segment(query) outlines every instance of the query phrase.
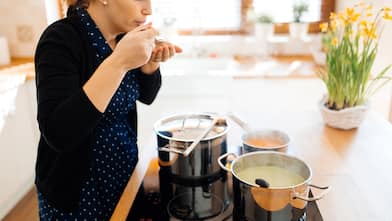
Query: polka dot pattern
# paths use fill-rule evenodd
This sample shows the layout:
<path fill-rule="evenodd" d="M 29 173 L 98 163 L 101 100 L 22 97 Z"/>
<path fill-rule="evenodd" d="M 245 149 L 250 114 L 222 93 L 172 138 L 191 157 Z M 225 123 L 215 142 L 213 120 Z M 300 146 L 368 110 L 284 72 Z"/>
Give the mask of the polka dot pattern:
<path fill-rule="evenodd" d="M 82 186 L 79 207 L 74 211 L 70 213 L 65 213 L 49 205 L 44 196 L 38 192 L 40 221 L 51 220 L 105 220 L 109 219 L 135 166 L 138 159 L 137 139 L 128 119 L 128 113 L 132 110 L 136 108 L 136 101 L 139 96 L 139 87 L 137 83 L 136 77 L 131 71 L 126 74 L 119 87 L 112 98 L 99 124 L 95 130 L 95 141 L 92 146 L 92 161 L 90 164 L 88 175 Z M 100 63 L 113 52 L 105 41 L 97 26 L 85 10 L 79 8 L 77 11 L 80 18 L 86 29 L 91 44 L 96 50 L 96 62 Z"/>

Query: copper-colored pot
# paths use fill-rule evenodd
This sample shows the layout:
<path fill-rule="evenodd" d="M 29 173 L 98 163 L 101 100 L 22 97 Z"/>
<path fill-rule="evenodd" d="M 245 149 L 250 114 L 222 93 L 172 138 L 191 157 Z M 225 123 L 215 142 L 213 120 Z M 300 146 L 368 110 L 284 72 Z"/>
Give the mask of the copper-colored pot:
<path fill-rule="evenodd" d="M 220 157 L 218 162 L 222 168 L 232 173 L 233 177 L 234 215 L 234 220 L 255 220 L 284 221 L 299 220 L 305 213 L 307 202 L 321 199 L 329 189 L 329 187 L 320 187 L 310 184 L 312 176 L 311 168 L 303 161 L 296 157 L 288 155 L 283 153 L 271 151 L 263 151 L 261 152 L 254 152 L 245 154 L 239 157 L 237 155 L 230 153 L 225 154 Z M 250 183 L 246 181 L 237 174 L 243 169 L 260 166 L 272 166 L 279 167 L 299 175 L 304 178 L 303 181 L 294 185 L 281 187 L 261 187 L 254 183 Z M 309 197 L 310 187 L 313 187 L 324 190 L 319 196 Z M 236 157 L 231 164 L 231 168 L 227 168 L 222 162 L 230 155 Z"/>

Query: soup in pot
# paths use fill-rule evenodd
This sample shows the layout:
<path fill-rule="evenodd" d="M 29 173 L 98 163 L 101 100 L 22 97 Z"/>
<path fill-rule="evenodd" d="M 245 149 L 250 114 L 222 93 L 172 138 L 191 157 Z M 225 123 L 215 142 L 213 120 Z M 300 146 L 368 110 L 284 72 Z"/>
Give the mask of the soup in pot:
<path fill-rule="evenodd" d="M 251 137 L 246 140 L 246 144 L 247 144 L 253 147 L 262 147 L 260 148 L 267 147 L 272 147 L 281 146 L 282 144 L 283 143 L 279 140 L 270 138 L 253 138 Z"/>
<path fill-rule="evenodd" d="M 254 166 L 256 167 L 251 167 L 240 170 L 236 174 L 240 180 L 244 181 L 251 184 L 256 184 L 255 180 L 259 178 L 263 179 L 269 183 L 269 188 L 280 187 L 287 187 L 296 185 L 301 183 L 306 180 L 301 176 L 284 168 L 279 167 L 275 166 Z"/>

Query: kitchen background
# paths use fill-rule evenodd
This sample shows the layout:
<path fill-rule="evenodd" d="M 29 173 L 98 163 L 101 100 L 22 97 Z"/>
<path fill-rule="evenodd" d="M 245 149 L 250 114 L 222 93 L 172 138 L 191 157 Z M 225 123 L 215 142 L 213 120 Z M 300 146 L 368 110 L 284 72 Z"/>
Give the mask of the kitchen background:
<path fill-rule="evenodd" d="M 190 31 L 187 36 L 174 35 L 171 29 L 161 30 L 170 38 L 184 48 L 184 54 L 178 56 L 178 61 L 173 60 L 163 66 L 164 81 L 162 90 L 156 102 L 151 106 L 140 106 L 140 146 L 148 145 L 152 138 L 152 124 L 161 117 L 173 113 L 187 111 L 230 111 L 234 109 L 238 111 L 251 108 L 266 108 L 270 111 L 292 108 L 299 110 L 309 108 L 305 105 L 298 105 L 298 100 L 306 99 L 315 106 L 324 90 L 320 80 L 309 75 L 315 75 L 311 68 L 306 68 L 307 63 L 302 61 L 281 66 L 268 62 L 263 63 L 256 69 L 240 69 L 234 60 L 249 59 L 250 56 L 268 57 L 262 47 L 258 49 L 258 43 L 252 35 L 237 36 L 233 35 L 205 36 L 200 28 L 206 22 L 213 27 L 223 20 L 225 24 L 236 24 L 236 20 L 224 13 L 238 6 L 240 0 L 214 0 L 215 4 L 210 1 L 199 1 L 200 9 L 193 11 L 196 20 L 183 21 L 178 19 L 173 22 L 170 13 L 177 15 L 182 13 L 172 11 L 165 0 L 152 1 L 166 9 L 155 8 L 157 15 L 154 24 L 163 25 L 160 21 L 165 21 L 168 28 L 172 23 L 179 29 L 189 25 Z M 0 75 L 0 219 L 4 217 L 32 187 L 34 175 L 34 167 L 38 134 L 35 118 L 35 81 L 12 77 L 12 83 L 7 81 L 5 75 Z M 1 46 L 2 53 L 13 58 L 33 58 L 36 44 L 41 33 L 49 23 L 58 19 L 56 0 L 0 0 L 0 36 L 7 44 Z M 311 33 L 304 39 L 290 39 L 286 33 L 269 39 L 269 50 L 272 55 L 294 55 L 307 56 L 312 53 L 312 49 L 320 47 L 320 36 Z M 377 58 L 373 68 L 376 73 L 388 64 L 392 63 L 392 22 L 385 24 Z M 391 84 L 379 91 L 372 100 L 372 109 L 386 118 L 389 118 L 391 97 Z M 353 0 L 336 0 L 335 9 L 339 11 L 358 2 Z M 264 74 L 274 78 L 273 72 L 284 77 L 267 83 L 259 78 Z M 370 0 L 376 9 L 392 3 L 386 0 Z M 303 71 L 305 76 L 298 76 L 299 79 L 308 79 L 305 83 L 301 80 L 291 79 L 288 75 L 299 70 Z M 5 88 L 14 86 L 16 89 L 3 94 Z M 213 17 L 206 17 L 205 12 L 212 11 Z M 312 0 L 316 6 L 320 7 L 321 1 Z M 248 91 L 247 97 L 236 91 Z M 181 2 L 174 10 L 181 9 Z M 286 14 L 280 11 L 277 15 Z M 233 12 L 233 16 L 241 16 Z M 235 80 L 243 77 L 243 81 Z M 282 100 L 277 105 L 276 100 Z M 265 74 L 254 73 L 258 71 Z M 10 105 L 9 109 L 4 105 Z M 308 94 L 314 92 L 313 96 Z M 312 16 L 308 15 L 311 21 Z"/>

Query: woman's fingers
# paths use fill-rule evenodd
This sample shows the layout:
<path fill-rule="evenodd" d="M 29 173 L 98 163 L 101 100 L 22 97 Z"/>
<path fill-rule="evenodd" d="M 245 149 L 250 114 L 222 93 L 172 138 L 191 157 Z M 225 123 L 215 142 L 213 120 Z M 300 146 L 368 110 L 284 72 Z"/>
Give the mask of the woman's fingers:
<path fill-rule="evenodd" d="M 181 53 L 183 51 L 182 48 L 176 45 L 173 45 L 175 49 L 176 54 L 177 53 Z"/>
<path fill-rule="evenodd" d="M 151 22 L 149 23 L 138 26 L 132 30 L 130 31 L 133 32 L 143 31 L 149 29 L 153 28 L 152 27 L 152 24 Z"/>
<path fill-rule="evenodd" d="M 151 60 L 154 62 L 164 62 L 171 58 L 172 57 L 177 53 L 183 52 L 181 51 L 183 50 L 179 47 L 175 45 L 165 42 L 166 43 L 160 42 L 154 50 L 151 56 Z"/>
<path fill-rule="evenodd" d="M 169 53 L 170 57 L 174 56 L 176 52 L 175 49 L 175 47 L 174 46 L 170 46 L 169 49 Z"/>
<path fill-rule="evenodd" d="M 175 53 L 181 53 L 183 51 L 182 48 L 176 45 L 172 44 L 168 42 L 158 41 L 156 41 L 156 45 L 159 46 L 165 46 L 163 45 L 173 46 L 175 50 Z"/>
<path fill-rule="evenodd" d="M 161 49 L 159 48 L 155 51 L 155 55 L 152 56 L 152 61 L 155 62 L 161 62 L 162 60 L 163 53 Z"/>
<path fill-rule="evenodd" d="M 164 62 L 170 58 L 171 57 L 170 54 L 170 50 L 168 46 L 164 46 L 163 49 L 163 51 L 162 56 L 163 54 L 162 61 Z"/>

